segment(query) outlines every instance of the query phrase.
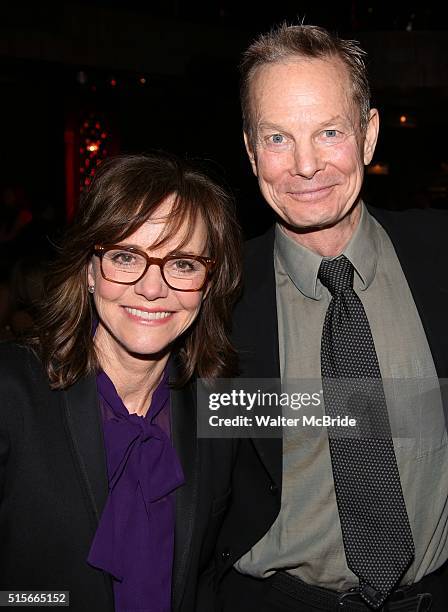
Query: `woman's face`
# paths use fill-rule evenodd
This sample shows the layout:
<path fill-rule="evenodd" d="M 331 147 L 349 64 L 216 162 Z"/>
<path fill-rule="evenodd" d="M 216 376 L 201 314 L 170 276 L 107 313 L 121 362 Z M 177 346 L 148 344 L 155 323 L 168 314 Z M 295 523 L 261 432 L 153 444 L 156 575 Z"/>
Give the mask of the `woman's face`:
<path fill-rule="evenodd" d="M 195 292 L 184 292 L 171 289 L 163 280 L 160 269 L 157 265 L 151 265 L 142 279 L 133 285 L 121 285 L 104 279 L 101 274 L 100 257 L 94 256 L 89 265 L 88 282 L 95 287 L 93 296 L 99 319 L 99 323 L 95 337 L 95 342 L 100 352 L 109 357 L 111 352 L 134 354 L 138 356 L 151 356 L 155 359 L 161 354 L 165 354 L 172 342 L 188 329 L 198 315 L 204 295 L 204 290 Z M 173 198 L 168 198 L 157 210 L 152 218 L 145 223 L 135 232 L 118 244 L 134 247 L 146 252 L 151 256 L 161 258 L 176 251 L 186 231 L 186 222 L 177 233 L 156 250 L 149 249 L 150 245 L 156 243 L 166 224 L 166 217 L 172 206 Z M 206 228 L 202 219 L 198 217 L 191 238 L 182 247 L 182 254 L 207 255 L 205 248 L 207 239 Z"/>

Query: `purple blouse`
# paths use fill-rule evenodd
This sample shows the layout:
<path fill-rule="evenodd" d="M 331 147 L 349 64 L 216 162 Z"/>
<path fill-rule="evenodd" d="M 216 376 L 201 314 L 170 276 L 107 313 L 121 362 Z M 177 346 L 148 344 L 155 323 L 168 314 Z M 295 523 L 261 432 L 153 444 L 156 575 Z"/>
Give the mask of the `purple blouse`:
<path fill-rule="evenodd" d="M 116 612 L 169 612 L 171 608 L 171 580 L 174 544 L 174 496 L 170 494 L 185 481 L 179 460 L 170 440 L 169 391 L 167 370 L 153 394 L 150 407 L 145 417 L 129 414 L 110 379 L 103 371 L 97 375 L 97 387 L 99 392 L 109 481 L 109 495 L 92 544 L 88 558 L 90 564 L 111 574 L 113 581 Z"/>

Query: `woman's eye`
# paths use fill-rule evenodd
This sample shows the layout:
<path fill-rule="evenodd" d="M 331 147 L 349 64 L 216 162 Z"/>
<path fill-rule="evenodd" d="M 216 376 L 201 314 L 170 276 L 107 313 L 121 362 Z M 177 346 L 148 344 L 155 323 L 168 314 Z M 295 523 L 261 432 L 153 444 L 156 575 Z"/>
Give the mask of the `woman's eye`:
<path fill-rule="evenodd" d="M 181 259 L 179 260 L 174 260 L 173 263 L 173 267 L 180 271 L 184 271 L 186 272 L 191 271 L 195 269 L 195 261 L 185 259 Z"/>
<path fill-rule="evenodd" d="M 325 130 L 324 133 L 326 137 L 333 138 L 337 136 L 337 130 L 331 129 L 327 130 Z"/>
<path fill-rule="evenodd" d="M 112 255 L 112 261 L 115 263 L 125 265 L 129 265 L 133 264 L 135 260 L 135 256 L 133 254 L 126 252 L 117 252 Z"/>

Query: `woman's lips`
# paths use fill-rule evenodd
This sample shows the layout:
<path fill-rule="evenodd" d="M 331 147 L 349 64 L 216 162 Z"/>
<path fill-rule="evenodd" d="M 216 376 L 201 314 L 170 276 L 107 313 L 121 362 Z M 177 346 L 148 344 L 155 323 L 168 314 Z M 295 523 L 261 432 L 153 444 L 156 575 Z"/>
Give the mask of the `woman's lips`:
<path fill-rule="evenodd" d="M 141 322 L 153 324 L 162 324 L 168 320 L 172 317 L 173 313 L 172 311 L 165 311 L 161 309 L 151 310 L 140 308 L 124 306 L 123 308 L 127 315 L 134 320 Z"/>

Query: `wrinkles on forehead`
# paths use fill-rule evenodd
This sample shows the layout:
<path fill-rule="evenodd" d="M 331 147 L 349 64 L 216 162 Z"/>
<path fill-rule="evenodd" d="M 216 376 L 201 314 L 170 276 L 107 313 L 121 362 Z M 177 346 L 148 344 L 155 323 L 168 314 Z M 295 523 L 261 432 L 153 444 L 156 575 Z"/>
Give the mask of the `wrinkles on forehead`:
<path fill-rule="evenodd" d="M 295 107 L 297 112 L 304 113 L 308 107 L 313 112 L 319 102 L 311 85 L 307 90 L 307 83 L 305 75 L 303 85 L 295 89 L 289 88 L 285 74 L 289 67 L 293 70 L 296 65 L 298 70 L 312 66 L 312 75 L 326 86 L 321 88 L 326 97 L 325 101 L 333 99 L 338 105 L 338 112 L 333 115 L 339 115 L 355 132 L 360 132 L 361 114 L 358 105 L 355 100 L 353 83 L 351 82 L 348 70 L 341 60 L 336 57 L 318 58 L 300 58 L 290 57 L 278 62 L 261 65 L 255 70 L 251 80 L 250 94 L 251 110 L 251 123 L 248 135 L 251 146 L 255 148 L 261 127 L 268 125 L 282 127 L 286 123 L 296 118 Z M 262 110 L 267 107 L 275 112 L 275 117 L 265 116 Z M 330 120 L 334 113 L 322 119 L 322 125 Z M 319 70 L 322 74 L 320 80 Z"/>

